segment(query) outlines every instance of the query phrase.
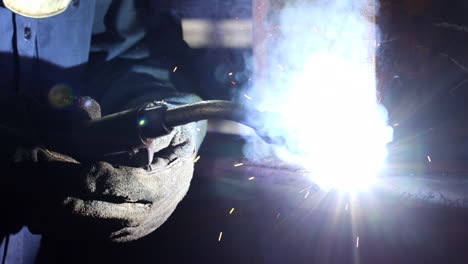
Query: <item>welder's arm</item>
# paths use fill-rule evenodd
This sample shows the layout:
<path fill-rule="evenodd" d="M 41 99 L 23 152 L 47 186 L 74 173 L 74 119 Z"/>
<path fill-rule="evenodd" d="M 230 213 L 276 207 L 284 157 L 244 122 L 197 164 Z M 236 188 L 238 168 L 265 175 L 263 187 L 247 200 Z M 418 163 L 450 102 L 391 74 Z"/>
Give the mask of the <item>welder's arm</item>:
<path fill-rule="evenodd" d="M 7 214 L 18 220 L 20 224 L 27 224 L 33 231 L 51 235 L 97 240 L 128 241 L 137 239 L 150 233 L 166 221 L 188 190 L 194 167 L 193 160 L 205 131 L 205 122 L 177 127 L 169 134 L 154 141 L 146 150 L 154 156 L 150 163 L 130 166 L 114 164 L 100 160 L 82 160 L 74 157 L 72 153 L 64 154 L 54 148 L 50 149 L 39 143 L 23 144 L 28 141 L 20 139 L 13 147 L 3 172 L 8 177 L 7 184 L 2 184 L 2 196 L 8 208 Z M 115 43 L 102 43 L 100 51 L 106 55 L 105 60 L 99 61 L 98 56 L 91 55 L 89 86 L 85 94 L 94 98 L 97 102 L 87 103 L 89 99 L 77 101 L 70 107 L 85 114 L 81 117 L 92 119 L 100 116 L 99 104 L 104 116 L 134 106 L 163 100 L 170 105 L 189 103 L 200 99 L 177 83 L 196 84 L 187 77 L 174 78 L 176 73 L 190 73 L 180 60 L 176 60 L 180 70 L 174 72 L 175 65 L 167 62 L 163 56 L 157 56 L 153 50 L 139 54 L 142 49 L 137 47 L 139 42 L 132 37 L 129 41 L 125 40 L 123 44 L 134 43 L 127 47 L 119 46 Z M 54 113 L 42 114 L 31 106 L 24 122 L 40 116 L 45 120 L 57 120 Z M 129 34 L 131 30 L 120 28 L 121 32 L 109 32 L 111 42 Z M 48 125 L 40 129 L 31 125 L 28 132 L 40 131 L 43 135 L 50 135 L 52 130 Z M 69 125 L 81 121 L 73 118 L 67 114 L 65 119 Z M 114 1 L 112 5 L 123 5 L 129 1 Z M 115 29 L 107 18 L 108 31 Z M 107 17 L 117 19 L 123 16 L 111 15 Z M 117 23 L 119 27 L 127 23 Z M 92 50 L 100 50 L 95 45 Z M 115 55 L 120 50 L 126 52 Z M 130 159 L 132 153 L 126 153 Z M 129 22 L 129 27 L 135 26 Z M 115 133 L 121 132 L 117 128 Z M 119 9 L 114 7 L 109 10 Z"/>
<path fill-rule="evenodd" d="M 181 20 L 170 10 L 163 10 L 160 4 L 153 1 L 144 0 L 140 1 L 130 1 L 126 3 L 114 2 L 106 16 L 96 15 L 91 46 L 89 78 L 86 94 L 98 101 L 101 106 L 103 116 L 114 113 L 133 107 L 137 107 L 153 101 L 164 101 L 170 106 L 192 103 L 202 100 L 196 95 L 199 84 L 196 61 L 192 51 L 183 39 Z M 196 143 L 197 149 L 202 140 L 203 133 L 196 133 Z M 205 130 L 201 126 L 196 132 Z"/>

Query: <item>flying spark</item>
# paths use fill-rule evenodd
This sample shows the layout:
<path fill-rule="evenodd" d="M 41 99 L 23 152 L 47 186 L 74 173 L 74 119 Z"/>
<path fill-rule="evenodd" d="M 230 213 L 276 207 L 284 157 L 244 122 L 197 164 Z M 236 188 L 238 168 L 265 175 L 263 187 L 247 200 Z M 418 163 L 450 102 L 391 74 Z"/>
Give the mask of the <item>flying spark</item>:
<path fill-rule="evenodd" d="M 276 217 L 276 219 L 279 219 L 280 215 L 280 213 L 278 213 Z"/>
<path fill-rule="evenodd" d="M 235 208 L 232 208 L 229 213 L 230 214 L 232 214 L 234 212 Z"/>
<path fill-rule="evenodd" d="M 254 178 L 256 177 L 251 177 L 247 179 L 250 181 L 256 179 Z"/>
<path fill-rule="evenodd" d="M 310 192 L 307 192 L 304 197 L 305 200 L 308 196 L 309 196 Z"/>
<path fill-rule="evenodd" d="M 244 97 L 248 99 L 248 100 L 252 100 L 252 98 L 246 94 L 244 94 Z"/>
<path fill-rule="evenodd" d="M 357 236 L 356 241 L 356 248 L 359 248 L 359 236 Z"/>
<path fill-rule="evenodd" d="M 224 232 L 220 232 L 219 234 L 218 241 L 222 241 L 221 240 L 223 233 Z"/>
<path fill-rule="evenodd" d="M 233 75 L 233 72 L 229 72 L 228 75 L 231 76 Z"/>
<path fill-rule="evenodd" d="M 234 81 L 232 81 L 230 82 L 234 85 L 238 84 Z"/>
<path fill-rule="evenodd" d="M 194 161 L 194 163 L 195 163 L 200 160 L 201 156 L 197 156 Z"/>
<path fill-rule="evenodd" d="M 427 159 L 430 164 L 432 161 L 430 156 L 428 155 L 427 154 Z"/>
<path fill-rule="evenodd" d="M 175 66 L 173 69 L 174 74 L 177 70 L 179 68 L 177 67 L 179 66 Z"/>
<path fill-rule="evenodd" d="M 244 165 L 244 163 L 238 163 L 233 165 L 235 166 L 233 167 L 239 167 Z"/>

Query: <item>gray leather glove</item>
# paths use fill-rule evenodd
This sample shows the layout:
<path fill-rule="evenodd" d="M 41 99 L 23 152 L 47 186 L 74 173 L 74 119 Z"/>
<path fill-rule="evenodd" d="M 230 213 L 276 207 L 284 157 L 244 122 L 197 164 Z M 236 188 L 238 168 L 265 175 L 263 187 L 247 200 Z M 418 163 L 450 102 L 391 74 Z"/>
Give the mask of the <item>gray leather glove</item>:
<path fill-rule="evenodd" d="M 3 177 L 7 178 L 3 195 L 10 213 L 34 232 L 39 232 L 47 235 L 72 237 L 83 239 L 102 240 L 120 242 L 135 240 L 148 234 L 165 222 L 185 195 L 189 187 L 193 172 L 193 162 L 196 152 L 195 136 L 201 137 L 205 130 L 205 123 L 199 123 L 186 126 L 176 127 L 170 134 L 155 140 L 150 148 L 154 153 L 153 162 L 147 166 L 138 168 L 114 165 L 101 161 L 83 163 L 68 156 L 47 149 L 36 142 L 16 136 L 15 140 L 9 139 L 13 151 L 10 159 L 5 163 Z M 97 105 L 94 101 L 90 110 L 90 104 L 77 100 L 74 106 L 79 110 L 66 116 L 93 118 L 99 116 L 96 109 Z"/>

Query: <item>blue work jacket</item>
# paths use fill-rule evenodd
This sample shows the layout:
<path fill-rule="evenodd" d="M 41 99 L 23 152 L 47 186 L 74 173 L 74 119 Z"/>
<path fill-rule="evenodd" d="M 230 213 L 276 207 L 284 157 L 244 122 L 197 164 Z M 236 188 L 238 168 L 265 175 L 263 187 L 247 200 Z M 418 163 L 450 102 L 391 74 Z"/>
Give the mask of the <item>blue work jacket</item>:
<path fill-rule="evenodd" d="M 191 93 L 196 82 L 190 74 L 190 51 L 183 40 L 180 23 L 165 10 L 152 7 L 158 1 L 108 0 L 74 0 L 64 13 L 51 17 L 38 19 L 21 16 L 7 9 L 0 3 L 0 92 L 3 96 L 10 93 L 24 92 L 44 99 L 55 85 L 65 85 L 70 88 L 73 94 L 91 96 L 100 103 L 103 114 L 119 111 L 128 106 L 149 101 L 165 99 L 177 103 L 186 103 L 194 101 L 196 97 L 182 96 L 180 92 Z M 40 244 L 40 236 L 31 234 L 25 226 L 17 233 L 1 237 L 0 261 L 4 260 L 6 264 L 33 263 Z M 176 73 L 172 70 L 176 65 L 179 69 Z"/>

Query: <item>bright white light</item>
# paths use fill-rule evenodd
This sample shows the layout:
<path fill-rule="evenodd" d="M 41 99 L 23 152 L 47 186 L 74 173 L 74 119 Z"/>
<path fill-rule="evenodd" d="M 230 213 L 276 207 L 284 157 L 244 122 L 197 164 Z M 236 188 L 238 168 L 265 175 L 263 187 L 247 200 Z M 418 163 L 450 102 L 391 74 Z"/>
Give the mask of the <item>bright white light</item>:
<path fill-rule="evenodd" d="M 364 189 L 372 184 L 381 169 L 387 154 L 386 144 L 392 140 L 392 128 L 386 125 L 387 112 L 377 101 L 374 53 L 375 49 L 375 27 L 362 13 L 363 8 L 368 4 L 367 0 L 333 0 L 331 1 L 298 2 L 283 9 L 280 16 L 282 35 L 282 39 L 276 43 L 269 54 L 268 75 L 257 83 L 249 93 L 254 98 L 262 98 L 256 101 L 262 109 L 282 113 L 282 120 L 266 120 L 273 133 L 287 137 L 287 145 L 294 153 L 282 150 L 277 150 L 277 155 L 284 160 L 300 164 L 309 170 L 313 181 L 325 189 L 335 188 L 348 191 Z"/>

